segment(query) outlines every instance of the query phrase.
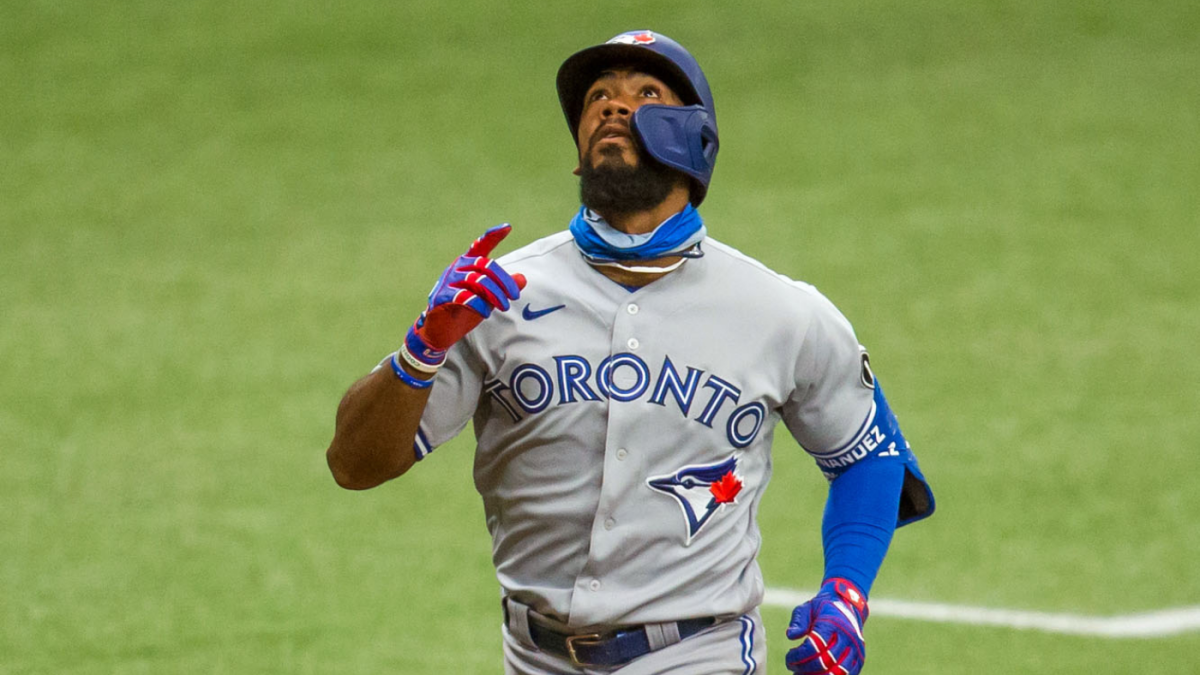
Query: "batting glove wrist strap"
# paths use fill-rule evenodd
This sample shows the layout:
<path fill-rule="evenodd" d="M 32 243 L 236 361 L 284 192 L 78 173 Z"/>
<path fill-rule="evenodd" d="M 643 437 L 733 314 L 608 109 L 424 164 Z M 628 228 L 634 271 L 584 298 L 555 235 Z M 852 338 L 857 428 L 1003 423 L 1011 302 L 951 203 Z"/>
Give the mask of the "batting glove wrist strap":
<path fill-rule="evenodd" d="M 792 640 L 802 640 L 800 645 L 790 650 L 786 656 L 786 665 L 791 672 L 813 675 L 856 675 L 861 671 L 865 658 L 865 647 L 862 629 L 869 614 L 866 597 L 852 582 L 839 578 L 830 578 L 823 584 L 820 591 L 814 598 L 795 609 L 786 636 Z"/>
<path fill-rule="evenodd" d="M 822 591 L 831 586 L 833 591 L 854 613 L 860 627 L 865 624 L 869 614 L 869 610 L 866 597 L 854 583 L 846 579 L 840 578 L 830 578 L 825 581 L 822 587 Z"/>
<path fill-rule="evenodd" d="M 434 349 L 422 338 L 418 331 L 424 320 L 425 314 L 423 313 L 416 323 L 407 332 L 404 343 L 397 352 L 403 360 L 417 370 L 428 373 L 435 373 L 444 364 L 446 357 L 446 349 Z"/>

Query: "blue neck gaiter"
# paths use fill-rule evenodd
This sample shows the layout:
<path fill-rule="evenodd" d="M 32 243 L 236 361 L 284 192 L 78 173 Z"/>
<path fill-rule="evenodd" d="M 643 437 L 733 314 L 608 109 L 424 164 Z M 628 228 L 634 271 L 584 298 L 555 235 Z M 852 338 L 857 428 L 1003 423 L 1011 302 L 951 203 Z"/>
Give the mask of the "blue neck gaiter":
<path fill-rule="evenodd" d="M 585 257 L 595 262 L 650 260 L 672 255 L 688 257 L 699 257 L 703 255 L 698 245 L 706 236 L 706 230 L 701 217 L 692 205 L 688 204 L 682 211 L 670 217 L 649 233 L 636 235 L 627 234 L 613 228 L 598 214 L 582 206 L 570 223 L 569 229 L 573 236 L 576 244 Z"/>

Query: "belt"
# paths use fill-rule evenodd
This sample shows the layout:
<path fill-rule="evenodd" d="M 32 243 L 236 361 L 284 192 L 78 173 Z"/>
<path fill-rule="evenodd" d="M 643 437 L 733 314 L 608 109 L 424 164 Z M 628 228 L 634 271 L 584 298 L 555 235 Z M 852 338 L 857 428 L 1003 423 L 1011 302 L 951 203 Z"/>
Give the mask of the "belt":
<path fill-rule="evenodd" d="M 652 651 L 650 641 L 644 626 L 629 626 L 605 633 L 563 634 L 533 620 L 529 622 L 529 634 L 537 648 L 568 659 L 575 667 L 610 666 L 623 665 Z M 677 624 L 680 640 L 685 639 L 715 624 L 718 620 L 713 617 L 680 620 Z"/>

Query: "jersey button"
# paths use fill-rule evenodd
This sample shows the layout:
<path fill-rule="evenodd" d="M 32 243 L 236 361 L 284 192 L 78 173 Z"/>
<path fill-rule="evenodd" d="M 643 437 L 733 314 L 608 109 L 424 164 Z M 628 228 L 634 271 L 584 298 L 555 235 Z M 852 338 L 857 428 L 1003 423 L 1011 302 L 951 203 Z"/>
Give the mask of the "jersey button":
<path fill-rule="evenodd" d="M 630 338 L 627 343 L 628 348 L 632 350 L 636 350 L 640 345 L 639 341 L 635 338 Z"/>
<path fill-rule="evenodd" d="M 633 315 L 637 314 L 639 310 L 639 305 L 631 303 L 627 306 L 627 310 L 629 314 Z"/>
<path fill-rule="evenodd" d="M 615 525 L 615 520 L 611 518 L 607 518 L 604 523 L 604 528 L 607 530 L 612 530 Z"/>
<path fill-rule="evenodd" d="M 597 579 L 593 579 L 589 584 L 589 588 L 594 592 L 600 590 L 601 586 L 601 582 Z"/>
<path fill-rule="evenodd" d="M 619 448 L 616 453 L 616 457 L 619 461 L 623 461 L 627 457 L 628 453 L 626 449 L 622 448 Z"/>

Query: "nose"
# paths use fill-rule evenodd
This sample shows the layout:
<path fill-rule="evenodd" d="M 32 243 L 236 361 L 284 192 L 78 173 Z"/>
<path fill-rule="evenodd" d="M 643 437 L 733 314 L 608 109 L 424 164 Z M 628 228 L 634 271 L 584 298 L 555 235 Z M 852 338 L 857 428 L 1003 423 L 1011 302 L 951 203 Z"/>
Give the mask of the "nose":
<path fill-rule="evenodd" d="M 614 98 L 606 101 L 605 105 L 602 111 L 602 115 L 606 120 L 614 116 L 627 117 L 631 115 L 633 110 L 631 106 L 621 98 Z"/>

